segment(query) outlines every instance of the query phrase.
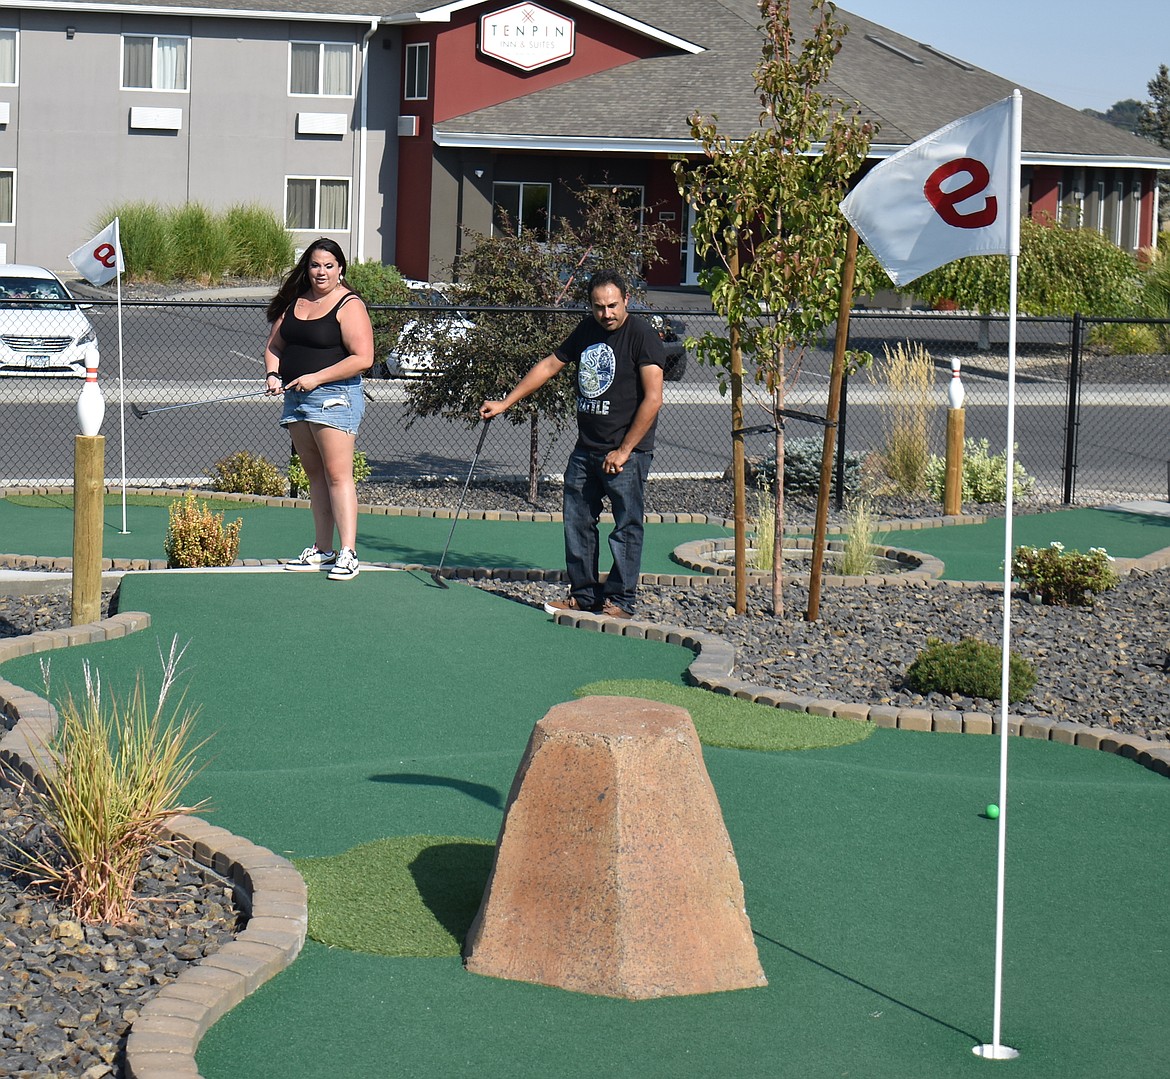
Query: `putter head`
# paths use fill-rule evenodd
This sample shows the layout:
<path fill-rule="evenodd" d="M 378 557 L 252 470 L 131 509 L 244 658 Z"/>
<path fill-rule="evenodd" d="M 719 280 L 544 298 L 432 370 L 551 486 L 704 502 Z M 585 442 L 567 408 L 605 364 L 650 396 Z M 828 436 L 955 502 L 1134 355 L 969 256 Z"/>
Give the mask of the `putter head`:
<path fill-rule="evenodd" d="M 131 403 L 130 408 L 135 417 L 141 419 L 147 415 L 147 412 L 142 409 L 136 403 Z"/>
<path fill-rule="evenodd" d="M 437 570 L 431 573 L 431 578 L 438 587 L 444 590 L 448 590 L 450 588 L 440 575 L 440 571 Z"/>

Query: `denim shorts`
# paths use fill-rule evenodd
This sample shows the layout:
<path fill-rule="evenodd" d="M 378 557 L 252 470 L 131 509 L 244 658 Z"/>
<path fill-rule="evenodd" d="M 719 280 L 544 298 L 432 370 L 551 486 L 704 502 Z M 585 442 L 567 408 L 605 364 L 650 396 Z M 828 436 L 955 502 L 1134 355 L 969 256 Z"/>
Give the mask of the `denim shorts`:
<path fill-rule="evenodd" d="M 356 435 L 365 410 L 364 398 L 360 375 L 350 379 L 323 384 L 312 391 L 285 390 L 283 397 L 283 410 L 280 422 L 282 426 L 301 421 L 314 423 Z"/>

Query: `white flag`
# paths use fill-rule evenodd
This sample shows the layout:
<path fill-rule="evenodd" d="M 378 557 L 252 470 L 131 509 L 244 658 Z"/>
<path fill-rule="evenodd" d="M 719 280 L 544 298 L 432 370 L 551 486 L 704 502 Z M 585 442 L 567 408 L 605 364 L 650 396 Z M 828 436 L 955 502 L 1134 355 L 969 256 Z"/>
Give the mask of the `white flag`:
<path fill-rule="evenodd" d="M 124 271 L 124 264 L 118 234 L 118 220 L 116 217 L 104 230 L 87 243 L 70 254 L 69 261 L 80 274 L 93 285 L 98 286 L 105 284 Z"/>
<path fill-rule="evenodd" d="M 974 255 L 1010 253 L 1009 203 L 1012 186 L 1019 184 L 1018 167 L 1013 168 L 1011 129 L 1012 97 L 954 121 L 877 164 L 842 202 L 840 209 L 898 287 L 950 261 Z"/>

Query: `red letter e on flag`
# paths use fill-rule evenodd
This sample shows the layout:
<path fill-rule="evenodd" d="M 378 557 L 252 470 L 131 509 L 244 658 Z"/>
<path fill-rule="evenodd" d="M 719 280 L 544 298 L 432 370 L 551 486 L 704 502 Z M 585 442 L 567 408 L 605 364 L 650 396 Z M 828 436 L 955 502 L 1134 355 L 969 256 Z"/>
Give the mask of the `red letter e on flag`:
<path fill-rule="evenodd" d="M 926 198 L 946 224 L 956 228 L 975 229 L 985 228 L 995 222 L 997 214 L 997 200 L 995 196 L 987 196 L 981 209 L 964 213 L 958 210 L 957 206 L 969 198 L 976 196 L 987 189 L 990 181 L 990 172 L 981 160 L 969 157 L 963 157 L 948 162 L 940 166 L 929 175 L 923 189 Z M 969 180 L 952 191 L 943 191 L 942 182 L 962 173 L 968 173 Z"/>

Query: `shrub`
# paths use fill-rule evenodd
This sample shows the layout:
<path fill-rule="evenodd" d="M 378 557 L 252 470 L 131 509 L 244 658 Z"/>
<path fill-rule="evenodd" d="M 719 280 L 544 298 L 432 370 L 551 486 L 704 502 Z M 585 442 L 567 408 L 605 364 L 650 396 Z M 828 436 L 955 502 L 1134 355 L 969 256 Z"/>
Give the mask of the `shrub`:
<path fill-rule="evenodd" d="M 163 210 L 156 205 L 140 201 L 106 209 L 95 223 L 96 230 L 104 229 L 115 217 L 119 218 L 119 235 L 127 277 L 139 279 L 168 280 L 176 274 L 176 259 L 173 238 Z"/>
<path fill-rule="evenodd" d="M 277 466 L 262 456 L 254 456 L 242 450 L 215 463 L 212 476 L 212 490 L 218 491 L 279 497 L 286 493 L 286 485 Z"/>
<path fill-rule="evenodd" d="M 288 482 L 291 490 L 295 492 L 309 489 L 309 483 L 307 475 L 299 459 L 299 455 L 293 453 L 290 457 L 287 473 Z M 353 473 L 355 482 L 362 482 L 368 479 L 372 474 L 372 470 L 363 451 L 358 450 L 354 452 Z"/>
<path fill-rule="evenodd" d="M 967 438 L 964 442 L 962 488 L 961 497 L 964 502 L 993 503 L 1006 501 L 1006 453 L 991 455 L 988 439 L 975 440 Z M 932 454 L 927 464 L 926 479 L 928 493 L 933 499 L 941 500 L 944 494 L 946 465 L 944 458 Z M 1028 476 L 1021 462 L 1017 458 L 1014 462 L 1014 476 L 1013 497 L 1019 497 L 1030 492 L 1035 487 L 1035 480 Z"/>
<path fill-rule="evenodd" d="M 161 825 L 173 814 L 195 812 L 201 807 L 181 804 L 182 792 L 198 771 L 194 756 L 204 743 L 189 745 L 196 711 L 180 704 L 167 714 L 166 705 L 182 655 L 173 640 L 169 657 L 163 660 L 163 684 L 155 705 L 148 704 L 141 673 L 124 702 L 102 700 L 100 677 L 84 662 L 85 696 L 79 702 L 69 693 L 58 705 L 60 728 L 44 759 L 34 750 L 34 761 L 44 781 L 43 789 L 30 788 L 37 817 L 48 826 L 39 845 L 19 848 L 15 867 L 47 887 L 84 922 L 121 924 L 134 918 L 135 890 L 140 864 L 152 848 L 162 845 Z"/>
<path fill-rule="evenodd" d="M 237 557 L 242 519 L 238 519 L 225 527 L 223 521 L 223 513 L 212 513 L 205 502 L 199 504 L 193 492 L 188 491 L 181 499 L 171 503 L 168 512 L 169 521 L 164 546 L 169 568 L 189 568 L 231 565 Z"/>
<path fill-rule="evenodd" d="M 411 304 L 412 296 L 403 276 L 395 267 L 372 259 L 347 265 L 346 282 L 361 295 L 368 306 L 405 306 Z M 405 311 L 370 310 L 370 317 L 374 332 L 375 371 L 396 342 L 411 314 Z"/>
<path fill-rule="evenodd" d="M 173 239 L 176 267 L 183 277 L 204 284 L 220 281 L 237 259 L 234 241 L 224 217 L 214 215 L 199 202 L 189 202 L 184 205 L 170 208 L 167 214 L 167 224 Z"/>
<path fill-rule="evenodd" d="M 817 436 L 785 439 L 785 458 L 784 489 L 787 494 L 815 494 L 819 491 L 823 440 Z M 856 493 L 861 489 L 862 470 L 865 454 L 846 450 L 844 466 L 844 486 L 846 495 Z M 771 454 L 756 466 L 757 481 L 762 485 L 773 486 L 775 481 L 776 467 L 775 455 Z"/>
<path fill-rule="evenodd" d="M 1091 548 L 1087 554 L 1075 550 L 1067 551 L 1059 541 L 1052 541 L 1047 548 L 1017 546 L 1012 559 L 1012 576 L 1019 581 L 1027 594 L 1038 596 L 1044 604 L 1064 606 L 1080 606 L 1091 604 L 1091 596 L 1107 590 L 1117 584 L 1118 578 L 1111 565 L 1112 560 L 1103 548 Z"/>
<path fill-rule="evenodd" d="M 285 273 L 295 263 L 295 248 L 291 234 L 286 231 L 282 220 L 270 210 L 258 204 L 236 204 L 226 212 L 226 227 L 234 242 L 235 257 L 228 271 L 237 276 L 259 278 L 275 278 Z"/>
<path fill-rule="evenodd" d="M 936 638 L 928 638 L 927 646 L 907 669 L 906 682 L 916 692 L 924 694 L 933 692 L 989 700 L 999 699 L 1002 686 L 1002 651 L 991 644 L 968 637 L 957 643 L 945 643 Z M 1035 685 L 1036 675 L 1034 665 L 1013 651 L 1009 656 L 1009 702 L 1025 699 Z"/>
<path fill-rule="evenodd" d="M 1140 272 L 1134 257 L 1099 234 L 1095 229 L 1067 227 L 1025 218 L 1021 223 L 1021 247 L 1018 266 L 1018 309 L 1021 314 L 1070 316 L 1076 311 L 1099 316 L 1129 316 L 1134 314 L 1141 285 Z M 960 308 L 977 310 L 981 315 L 1009 310 L 1009 261 L 1006 256 L 996 255 L 959 259 L 919 277 L 905 290 L 931 304 L 941 299 L 955 300 Z"/>
<path fill-rule="evenodd" d="M 1107 350 L 1114 355 L 1148 355 L 1157 354 L 1163 351 L 1163 344 L 1155 326 L 1141 323 L 1103 323 L 1093 326 L 1089 335 L 1090 344 Z"/>
<path fill-rule="evenodd" d="M 886 419 L 886 442 L 882 465 L 895 488 L 908 495 L 920 494 L 925 488 L 929 448 L 930 419 L 936 408 L 933 398 L 934 365 L 929 352 L 918 344 L 904 346 L 899 342 L 893 351 L 885 347 L 885 362 L 879 369 L 889 387 L 889 393 L 884 395 L 882 409 Z"/>

